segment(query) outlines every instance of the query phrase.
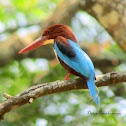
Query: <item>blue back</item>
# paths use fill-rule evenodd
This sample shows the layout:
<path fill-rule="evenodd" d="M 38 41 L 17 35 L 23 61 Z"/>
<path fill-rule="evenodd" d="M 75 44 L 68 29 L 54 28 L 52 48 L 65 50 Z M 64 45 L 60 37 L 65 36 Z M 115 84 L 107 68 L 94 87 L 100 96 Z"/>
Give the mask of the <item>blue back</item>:
<path fill-rule="evenodd" d="M 92 62 L 86 53 L 74 42 L 68 39 L 68 40 L 70 44 L 74 50 L 76 54 L 76 56 L 72 58 L 70 58 L 66 55 L 61 52 L 57 46 L 56 42 L 55 44 L 54 42 L 54 47 L 60 59 L 64 62 L 71 68 L 75 70 L 76 72 L 80 73 L 84 76 L 88 78 L 90 78 L 91 74 L 94 76 L 94 67 Z"/>

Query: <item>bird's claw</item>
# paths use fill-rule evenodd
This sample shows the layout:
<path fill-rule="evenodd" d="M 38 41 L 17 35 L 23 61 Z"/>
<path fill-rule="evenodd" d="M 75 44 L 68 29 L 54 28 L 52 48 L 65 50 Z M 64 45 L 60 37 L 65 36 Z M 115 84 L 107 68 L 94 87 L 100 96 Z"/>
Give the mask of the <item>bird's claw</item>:
<path fill-rule="evenodd" d="M 72 80 L 69 78 L 64 78 L 64 80 Z"/>

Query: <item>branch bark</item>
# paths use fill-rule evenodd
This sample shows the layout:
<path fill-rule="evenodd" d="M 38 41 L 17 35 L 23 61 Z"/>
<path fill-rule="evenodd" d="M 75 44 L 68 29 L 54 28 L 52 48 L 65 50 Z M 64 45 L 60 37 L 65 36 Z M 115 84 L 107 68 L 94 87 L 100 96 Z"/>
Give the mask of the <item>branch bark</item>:
<path fill-rule="evenodd" d="M 42 84 L 37 85 L 30 88 L 17 95 L 13 96 L 11 96 L 7 94 L 4 95 L 5 98 L 8 98 L 6 100 L 0 103 L 0 120 L 2 120 L 4 115 L 10 111 L 11 111 L 25 104 L 30 103 L 30 104 L 36 99 L 41 96 L 62 92 L 67 91 L 82 89 L 87 89 L 87 86 L 86 81 L 81 78 L 77 78 L 79 79 L 66 80 L 58 81 Z M 122 82 L 126 82 L 126 71 L 122 72 L 113 72 L 102 75 L 96 77 L 96 86 L 99 87 L 106 86 L 119 83 Z"/>

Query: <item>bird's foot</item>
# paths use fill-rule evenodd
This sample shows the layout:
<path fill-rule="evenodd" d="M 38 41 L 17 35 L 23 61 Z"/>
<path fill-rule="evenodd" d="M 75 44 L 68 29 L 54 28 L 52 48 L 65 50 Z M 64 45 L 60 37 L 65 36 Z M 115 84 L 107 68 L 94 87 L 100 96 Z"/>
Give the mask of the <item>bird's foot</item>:
<path fill-rule="evenodd" d="M 65 80 L 71 80 L 67 77 L 69 77 L 71 73 L 69 71 L 68 73 L 64 79 Z"/>
<path fill-rule="evenodd" d="M 64 80 L 72 80 L 69 78 L 64 78 Z"/>

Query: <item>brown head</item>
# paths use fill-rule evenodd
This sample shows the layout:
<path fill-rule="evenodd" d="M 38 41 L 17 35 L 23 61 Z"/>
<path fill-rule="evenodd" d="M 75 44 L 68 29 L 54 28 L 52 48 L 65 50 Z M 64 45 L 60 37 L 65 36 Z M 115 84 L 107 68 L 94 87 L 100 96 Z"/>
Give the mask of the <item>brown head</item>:
<path fill-rule="evenodd" d="M 27 51 L 29 51 L 43 45 L 49 44 L 50 43 L 54 43 L 55 39 L 59 36 L 61 36 L 67 39 L 69 39 L 75 42 L 77 42 L 77 41 L 73 33 L 69 27 L 65 25 L 61 24 L 56 24 L 54 25 L 53 25 L 44 30 L 44 31 L 41 37 L 36 40 L 31 44 L 26 47 L 19 52 L 19 54 L 23 53 Z"/>

